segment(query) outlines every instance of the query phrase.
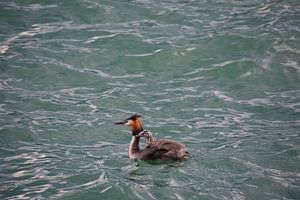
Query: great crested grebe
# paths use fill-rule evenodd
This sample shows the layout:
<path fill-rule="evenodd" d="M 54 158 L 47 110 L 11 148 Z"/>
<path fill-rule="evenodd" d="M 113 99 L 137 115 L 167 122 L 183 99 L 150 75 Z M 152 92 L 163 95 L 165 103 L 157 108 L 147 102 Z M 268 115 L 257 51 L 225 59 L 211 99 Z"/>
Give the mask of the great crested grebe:
<path fill-rule="evenodd" d="M 179 143 L 172 140 L 164 139 L 154 140 L 152 136 L 151 132 L 143 130 L 142 124 L 140 120 L 140 115 L 136 114 L 119 122 L 115 122 L 115 124 L 125 124 L 130 126 L 132 130 L 132 137 L 129 149 L 129 153 L 130 159 L 147 160 L 183 160 L 187 158 L 189 154 L 186 149 L 184 145 Z M 144 150 L 140 150 L 139 143 L 141 137 L 147 138 L 148 142 Z"/>

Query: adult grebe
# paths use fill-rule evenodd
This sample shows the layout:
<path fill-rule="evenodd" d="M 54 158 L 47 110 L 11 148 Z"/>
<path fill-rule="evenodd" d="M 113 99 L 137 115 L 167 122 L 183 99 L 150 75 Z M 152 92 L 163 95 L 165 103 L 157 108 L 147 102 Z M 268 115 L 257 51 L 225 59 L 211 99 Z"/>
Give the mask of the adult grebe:
<path fill-rule="evenodd" d="M 125 124 L 130 126 L 132 130 L 132 137 L 129 149 L 129 153 L 130 159 L 147 160 L 183 160 L 187 158 L 189 153 L 187 151 L 184 145 L 174 141 L 165 139 L 155 140 L 153 138 L 151 132 L 143 130 L 142 124 L 140 120 L 140 115 L 136 114 L 119 122 L 115 122 L 115 124 Z M 141 137 L 147 138 L 148 142 L 144 150 L 140 150 L 139 146 L 139 142 Z"/>

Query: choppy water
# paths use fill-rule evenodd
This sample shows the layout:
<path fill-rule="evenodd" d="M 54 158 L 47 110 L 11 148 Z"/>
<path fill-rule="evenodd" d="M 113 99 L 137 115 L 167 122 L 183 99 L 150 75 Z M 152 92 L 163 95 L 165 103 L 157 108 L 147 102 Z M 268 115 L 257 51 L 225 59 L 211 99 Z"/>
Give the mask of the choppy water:
<path fill-rule="evenodd" d="M 300 193 L 300 16 L 300 4 L 298 0 L 280 1 L 273 0 L 217 1 L 196 0 L 184 1 L 151 0 L 111 1 L 90 0 L 64 1 L 31 1 L 1 0 L 0 5 L 0 64 L 0 199 L 10 199 L 209 199 L 299 199 Z M 172 138 L 185 144 L 195 157 L 182 163 L 155 165 L 143 162 L 138 164 L 130 161 L 127 152 L 130 137 L 128 127 L 113 126 L 113 121 L 126 117 L 135 112 L 142 114 L 145 128 L 151 130 L 157 138 Z"/>

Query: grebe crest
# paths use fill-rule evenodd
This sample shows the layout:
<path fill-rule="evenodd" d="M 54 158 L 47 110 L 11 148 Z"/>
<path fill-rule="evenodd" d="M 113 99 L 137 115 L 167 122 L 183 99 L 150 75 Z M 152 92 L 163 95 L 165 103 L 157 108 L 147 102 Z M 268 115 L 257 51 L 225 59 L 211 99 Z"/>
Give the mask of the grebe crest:
<path fill-rule="evenodd" d="M 117 122 L 114 123 L 119 125 L 124 124 L 130 126 L 132 130 L 132 136 L 136 136 L 143 131 L 142 123 L 141 122 L 140 117 L 141 117 L 140 115 L 136 113 L 137 114 L 132 115 L 132 116 L 125 119 L 121 121 Z"/>

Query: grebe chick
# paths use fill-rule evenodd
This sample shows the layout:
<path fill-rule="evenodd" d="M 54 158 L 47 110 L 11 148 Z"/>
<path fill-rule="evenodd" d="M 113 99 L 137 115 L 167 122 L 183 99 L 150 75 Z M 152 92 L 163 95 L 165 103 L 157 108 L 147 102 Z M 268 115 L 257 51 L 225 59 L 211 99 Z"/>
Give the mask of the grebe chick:
<path fill-rule="evenodd" d="M 140 132 L 137 136 L 142 137 L 147 139 L 148 143 L 148 144 L 156 140 L 154 139 L 151 132 L 147 130 L 144 130 Z"/>
<path fill-rule="evenodd" d="M 142 124 L 140 119 L 140 115 L 136 114 L 119 122 L 115 122 L 115 124 L 125 124 L 130 126 L 132 131 L 132 137 L 131 142 L 129 148 L 129 155 L 130 159 L 147 160 L 183 160 L 187 158 L 189 153 L 187 151 L 184 145 L 179 143 L 172 140 L 164 139 L 154 140 L 152 136 L 151 132 L 143 130 Z M 143 150 L 140 149 L 139 144 L 141 136 L 147 138 L 148 142 L 146 146 Z"/>

